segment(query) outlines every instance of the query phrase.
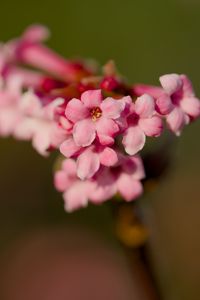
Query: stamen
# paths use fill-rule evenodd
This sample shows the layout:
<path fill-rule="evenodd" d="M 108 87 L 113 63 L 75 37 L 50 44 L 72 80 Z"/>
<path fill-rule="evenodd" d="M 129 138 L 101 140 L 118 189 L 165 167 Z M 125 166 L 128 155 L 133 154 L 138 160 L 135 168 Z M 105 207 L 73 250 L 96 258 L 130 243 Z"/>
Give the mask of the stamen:
<path fill-rule="evenodd" d="M 95 121 L 101 117 L 102 113 L 101 109 L 98 107 L 96 107 L 92 109 L 91 112 L 91 116 L 93 121 Z"/>

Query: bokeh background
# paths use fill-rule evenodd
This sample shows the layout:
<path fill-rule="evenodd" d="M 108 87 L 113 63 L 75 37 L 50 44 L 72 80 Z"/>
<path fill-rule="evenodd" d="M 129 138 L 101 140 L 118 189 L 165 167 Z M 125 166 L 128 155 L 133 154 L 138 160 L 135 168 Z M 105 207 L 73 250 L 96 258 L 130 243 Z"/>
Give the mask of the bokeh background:
<path fill-rule="evenodd" d="M 53 187 L 52 180 L 53 156 L 47 159 L 42 158 L 26 143 L 6 139 L 0 141 L 0 272 L 1 280 L 0 299 L 7 300 L 40 299 L 38 295 L 23 298 L 26 289 L 31 290 L 29 277 L 37 278 L 35 290 L 49 289 L 49 285 L 39 286 L 43 281 L 38 279 L 39 274 L 44 278 L 52 272 L 51 281 L 55 283 L 56 274 L 56 258 L 63 259 L 66 263 L 59 262 L 73 273 L 73 258 L 78 265 L 75 254 L 78 248 L 83 257 L 76 253 L 80 262 L 87 261 L 106 282 L 106 273 L 111 286 L 116 292 L 112 299 L 126 299 L 124 295 L 120 298 L 118 288 L 120 281 L 123 287 L 119 288 L 121 292 L 130 288 L 126 280 L 128 269 L 121 250 L 113 237 L 111 214 L 108 206 L 92 207 L 69 215 L 64 212 L 61 195 L 57 194 Z M 95 58 L 101 65 L 110 59 L 114 59 L 121 73 L 127 76 L 129 81 L 157 84 L 159 75 L 172 72 L 188 74 L 193 81 L 196 92 L 200 97 L 200 0 L 170 0 L 166 1 L 154 0 L 103 0 L 99 1 L 85 0 L 40 0 L 19 0 L 15 2 L 2 0 L 0 4 L 0 40 L 4 41 L 19 35 L 27 25 L 34 23 L 42 23 L 47 25 L 53 34 L 48 44 L 66 57 L 74 57 Z M 147 198 L 141 201 L 150 230 L 151 228 L 150 250 L 156 278 L 162 292 L 162 300 L 200 300 L 200 157 L 200 121 L 186 128 L 174 148 L 174 160 L 173 167 L 167 176 Z M 79 286 L 80 276 L 91 278 L 92 270 L 90 275 L 85 274 L 85 269 L 82 265 L 82 271 L 77 270 L 75 291 Z M 53 298 L 51 290 L 46 299 L 66 299 L 58 294 Z M 96 291 L 104 289 L 105 281 L 100 287 L 96 281 Z M 105 263 L 105 274 L 98 270 Z M 62 278 L 69 279 L 64 270 Z M 113 271 L 118 277 L 112 281 Z M 94 261 L 102 262 L 95 266 Z M 106 297 L 102 293 L 102 300 Z M 94 294 L 93 299 L 98 299 Z M 38 274 L 34 277 L 34 272 Z"/>

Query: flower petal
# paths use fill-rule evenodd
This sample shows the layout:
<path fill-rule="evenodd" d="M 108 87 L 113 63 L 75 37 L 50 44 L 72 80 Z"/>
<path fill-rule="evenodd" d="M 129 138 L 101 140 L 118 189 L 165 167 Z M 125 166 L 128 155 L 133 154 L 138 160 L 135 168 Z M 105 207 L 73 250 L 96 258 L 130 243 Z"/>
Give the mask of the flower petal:
<path fill-rule="evenodd" d="M 144 132 L 137 126 L 130 126 L 126 131 L 123 137 L 123 138 L 122 142 L 125 148 L 125 151 L 130 155 L 134 155 L 143 148 L 145 143 L 146 139 Z"/>
<path fill-rule="evenodd" d="M 57 171 L 54 176 L 54 184 L 56 188 L 58 191 L 63 192 L 70 186 L 71 182 L 65 171 L 61 170 L 59 171 Z"/>
<path fill-rule="evenodd" d="M 163 125 L 162 120 L 161 118 L 157 116 L 153 116 L 152 118 L 142 119 L 139 120 L 139 124 L 140 128 L 144 131 L 145 135 L 149 136 L 153 136 L 156 137 L 160 135 L 163 129 Z"/>
<path fill-rule="evenodd" d="M 159 87 L 155 86 L 148 85 L 142 84 L 137 84 L 133 86 L 133 91 L 136 96 L 140 96 L 144 94 L 148 94 L 155 98 L 158 98 L 161 94 L 162 96 L 163 90 L 163 89 Z"/>
<path fill-rule="evenodd" d="M 116 119 L 120 117 L 122 112 L 125 108 L 126 102 L 121 100 L 117 100 L 110 97 L 109 97 L 102 101 L 102 102 L 100 107 L 103 113 L 103 116 L 107 118 Z"/>
<path fill-rule="evenodd" d="M 89 148 L 81 154 L 79 156 L 77 160 L 77 176 L 82 180 L 90 178 L 97 172 L 100 166 L 99 155 Z"/>
<path fill-rule="evenodd" d="M 148 118 L 152 116 L 155 110 L 155 102 L 153 98 L 149 95 L 147 93 L 136 99 L 135 106 L 135 112 L 142 118 Z"/>
<path fill-rule="evenodd" d="M 60 152 L 66 157 L 71 157 L 78 153 L 78 152 L 81 148 L 75 144 L 75 143 L 72 137 L 71 137 L 67 139 L 60 145 Z"/>
<path fill-rule="evenodd" d="M 184 97 L 194 97 L 195 95 L 192 84 L 188 77 L 185 75 L 184 74 L 180 75 L 180 76 L 183 83 L 183 93 Z"/>
<path fill-rule="evenodd" d="M 66 107 L 65 114 L 68 120 L 72 121 L 73 123 L 77 123 L 76 122 L 86 118 L 87 117 L 89 113 L 88 110 L 80 100 L 74 98 L 70 101 L 68 103 Z"/>
<path fill-rule="evenodd" d="M 183 111 L 177 107 L 175 107 L 172 111 L 167 117 L 167 120 L 166 118 L 169 127 L 176 135 L 180 135 L 181 131 L 183 127 L 187 122 L 185 115 Z"/>
<path fill-rule="evenodd" d="M 63 195 L 65 203 L 65 209 L 67 212 L 71 212 L 78 209 L 79 208 L 86 207 L 88 203 L 88 188 L 87 183 L 79 181 L 75 183 L 74 183 Z"/>
<path fill-rule="evenodd" d="M 94 189 L 91 193 L 90 191 L 90 199 L 92 203 L 98 204 L 110 199 L 112 197 L 116 194 L 117 190 L 116 184 L 116 180 L 115 179 L 109 170 L 109 168 L 104 168 L 106 167 L 102 168 L 96 177 L 94 183 Z"/>
<path fill-rule="evenodd" d="M 90 145 L 94 140 L 96 136 L 95 127 L 94 122 L 93 121 L 89 119 L 85 119 L 80 121 L 75 124 L 73 130 L 73 134 L 74 140 L 77 146 L 80 146 L 85 147 Z"/>
<path fill-rule="evenodd" d="M 99 107 L 101 103 L 102 99 L 102 94 L 100 89 L 96 90 L 91 90 L 84 92 L 81 96 L 81 100 L 87 108 Z"/>
<path fill-rule="evenodd" d="M 119 130 L 119 126 L 116 123 L 116 122 L 111 119 L 108 119 L 101 117 L 99 121 L 97 122 L 96 123 L 96 127 L 97 133 L 99 140 L 99 141 L 102 145 L 106 145 L 113 144 L 114 142 L 114 138 L 117 132 L 118 134 Z"/>
<path fill-rule="evenodd" d="M 110 167 L 108 166 L 112 166 L 114 165 L 118 162 L 118 158 L 117 154 L 113 149 L 109 147 L 105 147 L 102 152 L 101 151 L 99 155 L 100 161 L 101 164 Z"/>
<path fill-rule="evenodd" d="M 194 97 L 186 97 L 188 98 L 183 98 L 183 99 L 180 103 L 180 105 L 184 112 L 193 118 L 196 118 L 200 116 L 200 100 Z"/>
<path fill-rule="evenodd" d="M 117 186 L 119 191 L 123 197 L 126 201 L 131 201 L 138 197 L 142 194 L 143 190 L 143 188 L 141 182 L 133 179 L 130 175 L 124 173 L 122 174 L 121 174 L 117 181 Z"/>
<path fill-rule="evenodd" d="M 77 168 L 76 163 L 74 159 L 65 159 L 62 163 L 62 170 L 63 170 L 68 173 L 66 174 L 69 176 L 76 177 L 76 172 Z"/>
<path fill-rule="evenodd" d="M 170 95 L 171 95 L 179 90 L 182 86 L 182 82 L 181 77 L 177 74 L 168 74 L 161 76 L 159 79 L 162 86 L 165 91 Z"/>
<path fill-rule="evenodd" d="M 171 112 L 173 108 L 173 104 L 171 100 L 170 96 L 165 93 L 161 95 L 156 101 L 156 109 L 160 114 L 165 115 Z"/>

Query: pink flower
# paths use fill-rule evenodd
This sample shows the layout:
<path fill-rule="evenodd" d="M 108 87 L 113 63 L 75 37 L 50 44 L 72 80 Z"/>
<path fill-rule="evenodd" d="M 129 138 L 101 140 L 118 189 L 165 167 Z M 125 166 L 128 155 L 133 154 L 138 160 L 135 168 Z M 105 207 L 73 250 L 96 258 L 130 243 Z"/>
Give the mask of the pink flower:
<path fill-rule="evenodd" d="M 156 99 L 156 108 L 157 112 L 165 117 L 168 125 L 171 130 L 177 134 L 175 135 L 180 135 L 182 128 L 186 125 L 200 116 L 200 103 L 199 99 L 195 97 L 195 94 L 192 85 L 190 81 L 186 75 L 171 74 L 167 74 L 160 77 L 160 80 L 162 88 L 152 86 L 144 85 L 136 85 L 133 87 L 133 91 L 136 95 L 140 95 L 143 93 L 147 93 Z"/>
<path fill-rule="evenodd" d="M 92 193 L 90 197 L 91 201 L 97 204 L 109 199 L 113 196 L 118 192 L 126 201 L 131 201 L 139 197 L 143 192 L 143 187 L 141 181 L 145 176 L 143 164 L 141 158 L 137 156 L 128 157 L 121 154 L 119 154 L 120 158 L 118 163 L 116 166 L 109 168 L 104 167 L 100 169 L 99 173 L 94 177 L 95 181 L 95 188 Z"/>
<path fill-rule="evenodd" d="M 118 192 L 122 195 L 126 201 L 134 200 L 142 194 L 143 188 L 140 180 L 144 178 L 144 171 L 141 159 L 138 157 L 126 157 L 121 155 L 117 166 L 109 168 L 107 167 L 102 167 L 94 177 L 88 180 L 81 180 L 77 175 L 77 165 L 74 159 L 70 159 L 64 160 L 62 163 L 61 169 L 55 173 L 54 180 L 54 184 L 58 191 L 62 191 L 65 204 L 66 211 L 70 212 L 79 208 L 87 206 L 89 201 L 95 204 L 99 204 L 110 199 Z"/>
<path fill-rule="evenodd" d="M 12 135 L 21 117 L 21 114 L 19 108 L 19 102 L 21 97 L 22 89 L 21 79 L 17 76 L 9 76 L 5 82 L 1 76 L 0 79 L 0 135 L 3 136 L 7 136 Z"/>
<path fill-rule="evenodd" d="M 123 134 L 123 138 L 122 142 L 125 148 L 126 152 L 130 155 L 134 155 L 144 147 L 146 139 L 146 136 L 152 136 L 156 137 L 160 135 L 163 129 L 162 121 L 160 117 L 156 115 L 155 108 L 155 101 L 149 94 L 145 94 L 138 98 L 137 98 L 136 102 L 132 104 L 132 110 L 128 118 L 128 127 Z"/>
<path fill-rule="evenodd" d="M 119 100 L 116 100 L 112 98 L 106 98 L 104 101 L 102 98 L 101 90 L 90 90 L 85 92 L 81 95 L 81 99 L 73 99 L 67 104 L 66 111 L 66 117 L 74 124 L 73 129 L 73 137 L 76 145 L 81 147 L 85 147 L 91 145 L 97 137 L 101 145 L 109 145 L 114 143 L 114 138 L 120 130 L 120 126 L 116 123 L 118 118 L 119 120 L 126 106 L 126 102 L 125 97 Z"/>
<path fill-rule="evenodd" d="M 195 96 L 193 88 L 191 83 L 186 75 L 168 74 L 160 77 L 160 81 L 164 91 L 164 93 L 157 99 L 156 104 L 160 113 L 166 115 L 166 119 L 170 129 L 178 135 L 180 134 L 183 127 L 190 122 L 200 116 L 200 101 Z"/>
<path fill-rule="evenodd" d="M 92 178 L 99 169 L 101 165 L 106 166 L 108 167 L 113 166 L 118 162 L 118 156 L 115 150 L 108 146 L 104 146 L 97 144 L 97 143 L 88 147 L 83 148 L 79 146 L 76 145 L 72 137 L 69 136 L 60 146 L 60 150 L 63 155 L 67 157 L 78 157 L 77 160 L 77 175 L 81 180 Z"/>
<path fill-rule="evenodd" d="M 22 96 L 20 104 L 21 119 L 15 129 L 14 134 L 16 138 L 26 140 L 32 140 L 33 147 L 42 155 L 46 156 L 50 147 L 57 148 L 63 141 L 66 137 L 66 131 L 60 126 L 58 121 L 56 118 L 56 112 L 64 100 L 60 98 L 56 99 L 52 102 L 46 106 L 42 106 L 40 99 L 31 91 L 28 91 Z"/>
<path fill-rule="evenodd" d="M 12 50 L 12 55 L 13 59 L 21 63 L 32 66 L 35 68 L 39 69 L 54 75 L 59 78 L 69 81 L 75 81 L 80 79 L 83 75 L 88 76 L 90 73 L 84 65 L 67 60 L 47 47 L 42 44 L 49 36 L 49 31 L 45 26 L 39 25 L 32 25 L 25 30 L 21 37 L 10 42 L 10 47 Z"/>
<path fill-rule="evenodd" d="M 55 173 L 54 182 L 55 187 L 60 191 L 63 192 L 63 196 L 65 204 L 65 210 L 69 212 L 73 211 L 79 208 L 87 206 L 90 195 L 94 187 L 92 182 L 88 181 L 82 181 L 77 177 L 76 172 L 77 174 L 76 167 L 76 163 L 73 159 L 68 159 L 63 161 L 61 169 Z"/>

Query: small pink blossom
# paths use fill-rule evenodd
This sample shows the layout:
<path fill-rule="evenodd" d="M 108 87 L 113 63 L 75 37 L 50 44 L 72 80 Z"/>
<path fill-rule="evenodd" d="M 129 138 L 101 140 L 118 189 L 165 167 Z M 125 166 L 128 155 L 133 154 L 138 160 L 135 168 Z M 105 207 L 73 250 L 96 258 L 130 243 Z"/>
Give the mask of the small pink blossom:
<path fill-rule="evenodd" d="M 112 148 L 108 146 L 104 146 L 97 144 L 92 145 L 88 147 L 83 148 L 76 145 L 72 137 L 69 136 L 61 145 L 60 148 L 61 153 L 65 156 L 69 158 L 70 157 L 77 157 L 77 175 L 81 180 L 92 178 L 99 169 L 101 165 L 106 166 L 108 167 L 113 166 L 118 162 L 118 156 L 115 150 Z"/>
<path fill-rule="evenodd" d="M 9 76 L 6 81 L 1 77 L 0 78 L 0 135 L 3 136 L 7 136 L 12 135 L 16 127 L 20 120 L 21 116 L 21 114 L 19 108 L 19 103 L 22 93 L 22 87 L 21 78 L 17 77 L 19 76 Z"/>
<path fill-rule="evenodd" d="M 61 170 L 60 170 L 55 173 L 54 182 L 55 186 L 59 191 L 63 192 L 63 196 L 65 204 L 65 210 L 69 212 L 73 211 L 79 208 L 87 206 L 90 195 L 90 194 L 93 190 L 94 187 L 92 182 L 88 181 L 81 181 L 77 176 L 76 163 L 73 159 L 68 159 L 63 161 Z"/>
<path fill-rule="evenodd" d="M 123 138 L 122 142 L 125 148 L 126 152 L 130 155 L 134 155 L 144 147 L 146 139 L 146 136 L 151 136 L 156 137 L 160 135 L 163 129 L 162 121 L 160 117 L 156 115 L 155 108 L 155 101 L 149 94 L 145 94 L 138 98 L 137 98 L 136 102 L 132 104 L 132 108 L 131 112 L 128 117 L 128 127 L 123 134 Z"/>
<path fill-rule="evenodd" d="M 159 110 L 161 114 L 166 114 L 166 119 L 170 129 L 178 135 L 179 135 L 183 127 L 189 123 L 193 120 L 200 116 L 200 101 L 195 96 L 193 88 L 191 83 L 186 75 L 168 74 L 160 77 L 161 86 L 165 92 L 157 99 L 156 103 Z"/>
<path fill-rule="evenodd" d="M 158 87 L 151 86 L 145 85 L 134 85 L 133 91 L 136 95 L 140 95 L 143 93 L 147 93 L 156 99 L 156 108 L 157 112 L 163 116 L 166 120 L 169 127 L 176 135 L 180 135 L 182 129 L 186 125 L 200 116 L 200 101 L 195 95 L 192 85 L 190 81 L 186 75 L 171 74 L 167 74 L 160 77 L 160 81 L 162 88 Z"/>
<path fill-rule="evenodd" d="M 91 145 L 97 137 L 100 144 L 105 145 L 109 145 L 114 143 L 114 138 L 119 131 L 120 131 L 120 127 L 117 123 L 117 121 L 121 116 L 126 106 L 126 102 L 125 97 L 119 100 L 116 100 L 110 97 L 103 100 L 101 90 L 90 90 L 85 92 L 81 95 L 81 99 L 73 99 L 67 104 L 66 111 L 66 117 L 74 124 L 73 129 L 73 137 L 76 145 L 81 147 L 85 147 Z"/>
<path fill-rule="evenodd" d="M 142 161 L 138 156 L 134 157 L 126 157 L 120 154 L 120 160 L 114 168 L 102 167 L 94 177 L 88 180 L 81 180 L 77 175 L 77 163 L 72 159 L 63 160 L 61 169 L 55 173 L 54 182 L 56 188 L 63 193 L 66 211 L 70 212 L 79 208 L 87 206 L 89 201 L 95 204 L 99 204 L 112 198 L 118 191 L 127 202 L 135 199 L 141 195 L 143 191 L 141 180 L 145 177 Z"/>
<path fill-rule="evenodd" d="M 42 155 L 47 156 L 49 147 L 58 148 L 63 141 L 66 137 L 66 131 L 61 127 L 56 119 L 56 112 L 59 107 L 63 102 L 64 100 L 59 98 L 47 105 L 43 107 L 39 98 L 32 91 L 28 91 L 22 96 L 20 104 L 21 119 L 15 129 L 14 134 L 16 138 L 26 140 L 32 140 L 33 147 Z"/>

